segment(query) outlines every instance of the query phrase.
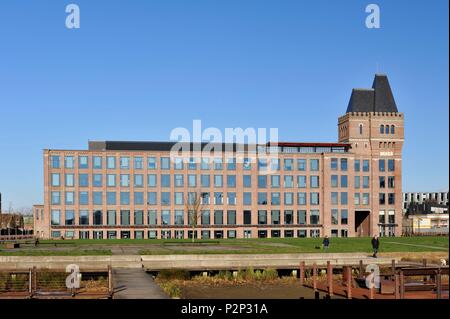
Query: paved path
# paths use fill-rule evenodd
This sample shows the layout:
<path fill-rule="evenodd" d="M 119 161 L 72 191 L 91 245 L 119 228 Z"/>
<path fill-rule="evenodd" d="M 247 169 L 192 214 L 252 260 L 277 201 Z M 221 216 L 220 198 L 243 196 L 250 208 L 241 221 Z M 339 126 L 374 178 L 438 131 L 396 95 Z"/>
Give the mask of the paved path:
<path fill-rule="evenodd" d="M 153 278 L 142 269 L 113 269 L 114 295 L 113 299 L 167 299 L 168 297 L 158 285 L 154 282 Z"/>
<path fill-rule="evenodd" d="M 410 246 L 420 247 L 427 248 L 435 249 L 439 250 L 448 251 L 448 248 L 443 247 L 431 246 L 426 245 L 410 244 L 406 243 L 392 242 L 386 241 L 386 243 L 401 245 Z"/>

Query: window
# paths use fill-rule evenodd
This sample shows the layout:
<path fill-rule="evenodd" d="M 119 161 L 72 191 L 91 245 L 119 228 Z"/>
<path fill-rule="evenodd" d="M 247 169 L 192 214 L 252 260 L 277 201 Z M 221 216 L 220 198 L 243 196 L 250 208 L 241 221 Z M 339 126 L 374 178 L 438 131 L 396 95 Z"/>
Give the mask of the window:
<path fill-rule="evenodd" d="M 341 171 L 347 171 L 348 166 L 348 162 L 347 159 L 343 158 L 342 157 L 340 161 L 341 167 Z"/>
<path fill-rule="evenodd" d="M 89 199 L 88 192 L 86 191 L 80 191 L 79 194 L 79 204 L 82 205 L 88 205 L 89 203 Z"/>
<path fill-rule="evenodd" d="M 388 196 L 388 204 L 390 205 L 394 205 L 395 203 L 395 193 L 389 193 Z"/>
<path fill-rule="evenodd" d="M 168 192 L 162 192 L 161 195 L 161 205 L 165 205 L 166 206 L 170 205 L 170 194 L 172 193 Z"/>
<path fill-rule="evenodd" d="M 137 205 L 144 205 L 144 193 L 142 192 L 134 192 L 134 204 Z"/>
<path fill-rule="evenodd" d="M 236 159 L 234 158 L 228 158 L 227 161 L 227 170 L 236 170 Z"/>
<path fill-rule="evenodd" d="M 102 215 L 102 211 L 100 210 L 95 210 L 93 214 L 93 225 L 101 225 L 103 224 Z"/>
<path fill-rule="evenodd" d="M 204 187 L 210 187 L 210 175 L 201 175 L 201 186 Z"/>
<path fill-rule="evenodd" d="M 355 189 L 361 188 L 360 187 L 360 176 L 355 176 L 355 181 L 354 185 Z"/>
<path fill-rule="evenodd" d="M 177 225 L 184 225 L 184 211 L 182 210 L 175 210 L 174 217 L 174 224 Z"/>
<path fill-rule="evenodd" d="M 310 195 L 310 204 L 313 205 L 319 205 L 319 193 L 317 192 L 311 192 Z"/>
<path fill-rule="evenodd" d="M 388 171 L 391 172 L 395 171 L 395 163 L 394 159 L 389 159 L 388 162 Z"/>
<path fill-rule="evenodd" d="M 120 204 L 123 205 L 130 205 L 130 193 L 128 192 L 120 192 Z"/>
<path fill-rule="evenodd" d="M 291 210 L 285 210 L 284 213 L 284 224 L 288 225 L 293 224 L 293 211 Z"/>
<path fill-rule="evenodd" d="M 307 199 L 306 201 L 307 196 L 305 192 L 299 192 L 298 195 L 298 205 L 306 205 L 307 203 Z"/>
<path fill-rule="evenodd" d="M 389 131 L 389 125 L 386 125 L 385 128 L 385 133 L 388 134 L 389 134 L 390 129 Z"/>
<path fill-rule="evenodd" d="M 115 169 L 116 167 L 116 161 L 115 157 L 111 156 L 108 156 L 107 159 L 107 169 Z"/>
<path fill-rule="evenodd" d="M 128 210 L 121 210 L 120 213 L 120 225 L 130 225 L 130 211 Z"/>
<path fill-rule="evenodd" d="M 293 193 L 291 192 L 285 192 L 284 195 L 284 204 L 287 205 L 291 205 L 295 204 L 293 202 Z"/>
<path fill-rule="evenodd" d="M 391 132 L 389 133 L 394 134 L 395 134 L 395 126 L 393 125 L 391 125 Z"/>
<path fill-rule="evenodd" d="M 258 169 L 259 171 L 263 171 L 263 172 L 267 171 L 267 159 L 258 159 Z"/>
<path fill-rule="evenodd" d="M 51 203 L 54 205 L 60 205 L 61 203 L 60 196 L 60 192 L 58 191 L 54 191 L 52 192 L 51 193 Z"/>
<path fill-rule="evenodd" d="M 171 224 L 170 215 L 170 210 L 162 210 L 161 215 L 162 226 L 163 225 L 169 225 Z"/>
<path fill-rule="evenodd" d="M 346 209 L 342 209 L 341 212 L 341 224 L 343 225 L 347 225 L 348 223 L 348 210 Z"/>
<path fill-rule="evenodd" d="M 74 205 L 75 203 L 75 197 L 74 192 L 65 192 L 65 204 L 68 205 Z"/>
<path fill-rule="evenodd" d="M 170 175 L 168 174 L 163 174 L 159 177 L 161 178 L 160 184 L 161 182 L 161 187 L 170 187 Z"/>
<path fill-rule="evenodd" d="M 277 225 L 280 224 L 280 211 L 278 210 L 272 210 L 271 213 L 271 222 L 273 225 Z"/>
<path fill-rule="evenodd" d="M 354 204 L 356 205 L 360 205 L 360 195 L 359 193 L 355 193 L 354 196 Z"/>
<path fill-rule="evenodd" d="M 348 193 L 346 192 L 341 192 L 340 196 L 341 198 L 341 205 L 347 205 L 348 203 Z"/>
<path fill-rule="evenodd" d="M 243 195 L 243 204 L 246 205 L 251 205 L 252 193 L 248 192 L 244 192 Z"/>
<path fill-rule="evenodd" d="M 52 210 L 51 213 L 51 225 L 60 225 L 61 222 L 60 217 L 60 210 Z"/>
<path fill-rule="evenodd" d="M 228 192 L 227 195 L 227 201 L 228 205 L 236 205 L 236 193 L 234 192 Z"/>
<path fill-rule="evenodd" d="M 384 193 L 380 193 L 379 196 L 379 203 L 380 205 L 384 205 L 386 201 L 385 199 L 385 195 Z"/>
<path fill-rule="evenodd" d="M 252 218 L 251 211 L 247 210 L 244 210 L 244 224 L 248 225 L 252 224 Z"/>
<path fill-rule="evenodd" d="M 93 186 L 96 187 L 101 187 L 102 185 L 102 174 L 93 174 Z"/>
<path fill-rule="evenodd" d="M 243 175 L 243 186 L 246 188 L 251 188 L 251 175 Z"/>
<path fill-rule="evenodd" d="M 390 188 L 394 188 L 395 186 L 394 182 L 395 178 L 394 176 L 389 176 L 388 179 L 388 187 Z"/>
<path fill-rule="evenodd" d="M 93 205 L 102 205 L 102 192 L 93 192 Z"/>
<path fill-rule="evenodd" d="M 174 163 L 174 169 L 177 170 L 182 170 L 183 168 L 183 159 L 181 158 L 175 158 Z"/>
<path fill-rule="evenodd" d="M 297 223 L 300 225 L 306 225 L 306 210 L 298 210 L 297 213 Z"/>
<path fill-rule="evenodd" d="M 363 172 L 368 172 L 369 170 L 369 160 L 363 160 Z"/>
<path fill-rule="evenodd" d="M 359 134 L 362 135 L 363 133 L 363 125 L 361 124 L 359 124 Z"/>
<path fill-rule="evenodd" d="M 331 195 L 331 204 L 333 205 L 337 205 L 338 203 L 338 192 L 332 192 Z"/>
<path fill-rule="evenodd" d="M 258 210 L 258 224 L 262 225 L 267 224 L 267 211 L 265 210 Z"/>
<path fill-rule="evenodd" d="M 107 201 L 107 205 L 116 205 L 116 192 L 108 192 L 106 193 Z"/>
<path fill-rule="evenodd" d="M 395 224 L 395 211 L 389 211 L 388 214 L 388 223 L 391 224 Z"/>
<path fill-rule="evenodd" d="M 120 177 L 120 186 L 123 187 L 129 187 L 130 185 L 130 178 L 129 174 L 121 174 Z"/>
<path fill-rule="evenodd" d="M 201 212 L 201 224 L 204 225 L 209 225 L 210 223 L 210 211 L 206 210 L 205 210 Z"/>
<path fill-rule="evenodd" d="M 267 205 L 267 193 L 259 192 L 258 195 L 258 205 Z"/>
<path fill-rule="evenodd" d="M 293 169 L 293 159 L 284 159 L 284 170 L 287 171 L 292 171 Z"/>
<path fill-rule="evenodd" d="M 223 187 L 223 175 L 214 175 L 214 187 Z"/>
<path fill-rule="evenodd" d="M 363 188 L 369 188 L 369 176 L 363 176 Z"/>
<path fill-rule="evenodd" d="M 319 169 L 319 160 L 315 159 L 311 159 L 310 162 L 310 171 L 318 171 Z"/>
<path fill-rule="evenodd" d="M 143 225 L 144 221 L 143 212 L 143 210 L 136 210 L 134 213 L 134 225 Z"/>
<path fill-rule="evenodd" d="M 219 205 L 223 205 L 223 193 L 221 192 L 214 192 L 214 204 Z"/>
<path fill-rule="evenodd" d="M 331 224 L 333 225 L 337 225 L 338 223 L 338 210 L 336 209 L 332 209 L 331 212 Z"/>
<path fill-rule="evenodd" d="M 310 176 L 310 187 L 313 188 L 318 188 L 319 186 L 319 176 Z"/>
<path fill-rule="evenodd" d="M 298 188 L 306 188 L 306 176 L 302 175 L 299 175 L 298 178 Z"/>
<path fill-rule="evenodd" d="M 272 171 L 279 171 L 280 169 L 280 159 L 276 158 L 271 158 L 270 163 L 271 172 Z"/>
<path fill-rule="evenodd" d="M 195 175 L 188 175 L 188 186 L 191 187 L 196 187 L 197 185 L 197 176 Z"/>
<path fill-rule="evenodd" d="M 161 160 L 161 169 L 164 170 L 169 170 L 170 168 L 170 158 L 168 157 L 161 157 L 160 162 Z"/>
<path fill-rule="evenodd" d="M 384 125 L 382 125 L 384 124 L 380 125 L 380 134 L 383 134 L 384 132 Z"/>
<path fill-rule="evenodd" d="M 383 176 L 379 176 L 379 188 L 385 188 L 385 177 Z"/>
<path fill-rule="evenodd" d="M 79 225 L 89 225 L 89 214 L 87 210 L 80 210 L 79 213 Z"/>
<path fill-rule="evenodd" d="M 330 166 L 331 170 L 335 171 L 336 170 L 338 169 L 338 159 L 336 158 L 332 158 L 331 161 Z"/>
<path fill-rule="evenodd" d="M 130 158 L 126 156 L 126 157 L 124 156 L 122 157 L 120 157 L 120 169 L 129 169 L 130 167 Z"/>
<path fill-rule="evenodd" d="M 201 161 L 201 169 L 204 170 L 209 170 L 209 158 L 202 158 Z"/>
<path fill-rule="evenodd" d="M 79 174 L 79 186 L 82 187 L 88 187 L 89 185 L 88 178 L 88 174 Z"/>
<path fill-rule="evenodd" d="M 197 168 L 197 166 L 196 159 L 192 158 L 189 159 L 188 168 L 190 170 L 196 170 Z"/>
<path fill-rule="evenodd" d="M 285 175 L 284 178 L 284 187 L 287 188 L 292 188 L 293 186 L 293 176 L 289 175 Z"/>
<path fill-rule="evenodd" d="M 297 162 L 298 170 L 301 171 L 306 171 L 306 160 L 304 159 L 298 159 Z"/>
<path fill-rule="evenodd" d="M 223 219 L 223 211 L 221 210 L 215 210 L 214 213 L 214 224 L 217 225 L 222 225 L 224 224 Z"/>
<path fill-rule="evenodd" d="M 87 169 L 89 165 L 88 164 L 88 157 L 86 156 L 79 156 L 78 159 L 78 165 L 79 169 Z"/>
<path fill-rule="evenodd" d="M 148 182 L 148 186 L 151 187 L 156 187 L 157 185 L 157 179 L 156 174 L 150 174 L 147 176 Z"/>
<path fill-rule="evenodd" d="M 363 193 L 362 196 L 362 204 L 365 205 L 369 205 L 369 193 Z"/>
<path fill-rule="evenodd" d="M 65 168 L 68 169 L 73 169 L 74 167 L 74 157 L 72 156 L 66 156 L 65 159 Z"/>
<path fill-rule="evenodd" d="M 214 170 L 222 170 L 223 168 L 222 159 L 220 158 L 214 158 Z"/>
<path fill-rule="evenodd" d="M 227 175 L 227 187 L 233 188 L 236 187 L 236 175 Z"/>
<path fill-rule="evenodd" d="M 201 194 L 201 203 L 204 204 L 210 204 L 210 193 L 208 192 L 204 192 L 202 193 Z"/>
<path fill-rule="evenodd" d="M 266 188 L 267 186 L 267 175 L 259 175 L 258 178 L 258 188 Z"/>
<path fill-rule="evenodd" d="M 280 175 L 271 175 L 271 184 L 272 188 L 279 188 L 280 186 Z"/>
<path fill-rule="evenodd" d="M 155 210 L 149 210 L 148 213 L 148 224 L 151 225 L 156 225 L 157 223 L 157 211 Z"/>
<path fill-rule="evenodd" d="M 319 210 L 311 210 L 310 213 L 310 224 L 315 225 L 319 224 L 320 221 L 319 216 Z"/>
<path fill-rule="evenodd" d="M 157 193 L 155 192 L 148 192 L 148 201 L 147 201 L 149 205 L 157 205 Z"/>
<path fill-rule="evenodd" d="M 184 185 L 184 175 L 180 174 L 175 174 L 174 177 L 174 183 L 175 187 L 183 187 Z"/>
<path fill-rule="evenodd" d="M 93 156 L 92 160 L 93 168 L 96 169 L 101 169 L 102 167 L 102 157 L 100 156 Z"/>
<path fill-rule="evenodd" d="M 230 225 L 235 225 L 236 223 L 236 211 L 234 210 L 231 210 L 227 211 L 227 224 Z"/>
<path fill-rule="evenodd" d="M 65 174 L 65 186 L 68 187 L 74 187 L 74 174 Z"/>
<path fill-rule="evenodd" d="M 280 193 L 278 192 L 275 192 L 271 193 L 271 205 L 280 205 Z"/>
<path fill-rule="evenodd" d="M 58 156 L 51 156 L 51 168 L 56 169 L 60 168 L 60 157 Z"/>
<path fill-rule="evenodd" d="M 384 172 L 385 170 L 385 161 L 384 159 L 380 159 L 379 162 L 379 170 L 380 172 Z"/>
<path fill-rule="evenodd" d="M 157 164 L 156 157 L 149 157 L 147 158 L 148 164 L 148 169 L 152 169 L 153 170 L 157 168 Z"/>
<path fill-rule="evenodd" d="M 347 188 L 348 186 L 348 176 L 346 175 L 341 175 L 341 187 L 343 188 Z"/>
<path fill-rule="evenodd" d="M 355 160 L 354 165 L 354 170 L 355 172 L 359 172 L 360 170 L 360 160 Z"/>

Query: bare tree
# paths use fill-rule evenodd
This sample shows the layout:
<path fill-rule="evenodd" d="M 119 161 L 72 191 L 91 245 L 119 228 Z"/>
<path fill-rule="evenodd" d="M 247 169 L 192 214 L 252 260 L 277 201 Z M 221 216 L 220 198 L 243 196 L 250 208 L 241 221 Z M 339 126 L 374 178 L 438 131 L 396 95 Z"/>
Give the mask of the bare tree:
<path fill-rule="evenodd" d="M 188 215 L 189 224 L 191 225 L 192 229 L 192 242 L 195 242 L 195 237 L 196 229 L 198 225 L 201 218 L 201 213 L 204 206 L 203 201 L 204 195 L 206 194 L 199 189 L 193 190 L 188 190 L 187 195 L 185 202 L 186 208 Z"/>

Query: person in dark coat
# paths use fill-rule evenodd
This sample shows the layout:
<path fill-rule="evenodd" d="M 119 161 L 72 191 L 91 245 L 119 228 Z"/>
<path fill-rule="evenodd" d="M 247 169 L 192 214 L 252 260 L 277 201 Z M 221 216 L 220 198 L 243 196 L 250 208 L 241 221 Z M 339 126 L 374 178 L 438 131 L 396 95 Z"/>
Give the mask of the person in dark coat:
<path fill-rule="evenodd" d="M 323 247 L 324 249 L 328 249 L 329 247 L 330 242 L 328 236 L 325 236 L 323 240 Z"/>
<path fill-rule="evenodd" d="M 373 257 L 376 258 L 377 258 L 377 255 L 379 247 L 379 240 L 377 235 L 376 235 L 372 238 L 371 245 L 372 243 L 373 253 Z"/>

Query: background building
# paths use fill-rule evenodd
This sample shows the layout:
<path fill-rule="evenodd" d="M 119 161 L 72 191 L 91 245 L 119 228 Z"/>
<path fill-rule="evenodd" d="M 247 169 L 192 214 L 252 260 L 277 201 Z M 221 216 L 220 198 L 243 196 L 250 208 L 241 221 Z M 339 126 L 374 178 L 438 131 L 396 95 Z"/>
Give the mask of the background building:
<path fill-rule="evenodd" d="M 423 203 L 426 201 L 432 201 L 438 204 L 448 206 L 449 204 L 448 197 L 449 199 L 449 191 L 443 192 L 403 192 L 403 212 L 406 213 L 408 208 L 411 203 Z"/>
<path fill-rule="evenodd" d="M 376 75 L 371 89 L 354 89 L 345 115 L 338 119 L 338 143 L 271 143 L 256 145 L 215 145 L 223 147 L 222 152 L 209 157 L 202 151 L 206 144 L 201 145 L 199 150 L 192 149 L 188 157 L 174 156 L 170 152 L 175 142 L 89 142 L 88 150 L 44 150 L 44 206 L 35 206 L 35 231 L 41 238 L 189 238 L 193 236 L 204 238 L 311 237 L 327 235 L 336 237 L 381 235 L 386 236 L 401 235 L 402 211 L 401 189 L 402 149 L 404 138 L 404 117 L 397 109 L 387 77 L 383 75 Z M 189 208 L 196 198 L 200 198 L 198 225 L 193 231 L 191 224 L 193 215 Z"/>
<path fill-rule="evenodd" d="M 432 235 L 439 234 L 443 234 L 448 235 L 449 229 L 448 221 L 449 221 L 448 203 L 447 205 L 439 203 L 436 199 L 426 199 L 421 202 L 410 202 L 405 213 L 403 225 L 405 234 L 428 234 Z"/>

